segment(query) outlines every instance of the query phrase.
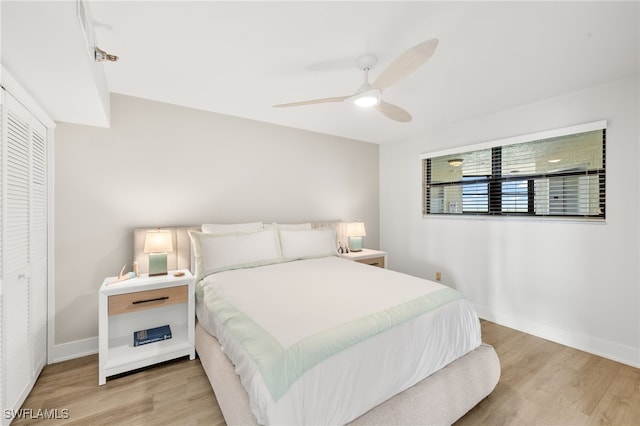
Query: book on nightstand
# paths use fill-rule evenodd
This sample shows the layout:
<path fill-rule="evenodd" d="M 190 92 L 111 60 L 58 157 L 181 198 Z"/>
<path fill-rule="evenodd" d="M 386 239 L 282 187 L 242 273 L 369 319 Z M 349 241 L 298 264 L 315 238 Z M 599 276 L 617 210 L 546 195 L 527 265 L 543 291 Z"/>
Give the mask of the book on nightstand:
<path fill-rule="evenodd" d="M 139 346 L 160 341 L 166 340 L 172 338 L 171 330 L 169 325 L 165 325 L 159 327 L 143 330 L 133 332 L 134 346 Z"/>

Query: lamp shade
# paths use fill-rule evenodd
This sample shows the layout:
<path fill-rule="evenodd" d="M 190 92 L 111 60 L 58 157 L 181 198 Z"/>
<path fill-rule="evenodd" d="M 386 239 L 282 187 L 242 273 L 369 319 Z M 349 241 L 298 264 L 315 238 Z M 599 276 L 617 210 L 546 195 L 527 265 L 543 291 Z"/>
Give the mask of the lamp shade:
<path fill-rule="evenodd" d="M 149 230 L 146 235 L 144 247 L 144 253 L 165 253 L 173 251 L 172 242 L 172 234 L 170 230 L 159 230 Z"/>
<path fill-rule="evenodd" d="M 362 237 L 366 236 L 366 232 L 365 228 L 364 223 L 358 222 L 353 222 L 348 224 L 347 231 L 347 236 L 350 237 Z"/>

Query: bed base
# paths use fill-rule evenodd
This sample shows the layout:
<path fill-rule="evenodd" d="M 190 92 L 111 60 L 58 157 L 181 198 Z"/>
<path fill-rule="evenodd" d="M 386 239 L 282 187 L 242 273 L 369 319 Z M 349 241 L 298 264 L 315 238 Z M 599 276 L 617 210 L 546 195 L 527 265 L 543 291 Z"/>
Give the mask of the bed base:
<path fill-rule="evenodd" d="M 352 426 L 375 425 L 408 424 L 451 425 L 493 391 L 500 377 L 500 364 L 496 353 L 492 346 L 484 344 L 410 388 L 383 403 L 351 422 Z M 195 336 L 196 349 L 206 374 L 215 392 L 216 397 L 227 425 L 258 425 L 250 409 L 248 396 L 235 372 L 235 368 L 223 352 L 217 340 L 197 324 Z"/>

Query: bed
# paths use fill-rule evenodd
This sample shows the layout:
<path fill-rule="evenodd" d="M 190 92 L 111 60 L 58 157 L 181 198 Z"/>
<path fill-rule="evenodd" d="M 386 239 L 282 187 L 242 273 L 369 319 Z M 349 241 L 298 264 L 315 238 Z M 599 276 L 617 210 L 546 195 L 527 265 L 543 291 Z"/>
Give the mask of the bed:
<path fill-rule="evenodd" d="M 493 347 L 481 343 L 479 320 L 470 303 L 459 292 L 434 282 L 344 259 L 336 255 L 336 241 L 344 238 L 342 222 L 330 223 L 285 225 L 244 224 L 238 225 L 212 225 L 175 229 L 175 259 L 169 259 L 169 267 L 191 267 L 196 278 L 196 350 L 216 395 L 227 424 L 451 424 L 491 392 L 499 380 L 500 366 Z M 136 230 L 134 242 L 142 271 L 146 266 L 138 248 L 143 230 Z"/>

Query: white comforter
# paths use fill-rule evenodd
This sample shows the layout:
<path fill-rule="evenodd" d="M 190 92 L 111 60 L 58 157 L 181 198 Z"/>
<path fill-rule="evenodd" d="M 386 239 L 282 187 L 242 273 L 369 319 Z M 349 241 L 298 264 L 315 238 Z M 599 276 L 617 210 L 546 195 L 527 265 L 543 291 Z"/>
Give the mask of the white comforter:
<path fill-rule="evenodd" d="M 479 320 L 470 303 L 450 289 L 433 282 L 335 257 L 327 257 L 217 273 L 201 280 L 204 296 L 197 301 L 198 320 L 207 331 L 218 338 L 224 352 L 234 364 L 249 397 L 252 412 L 260 424 L 344 424 L 354 419 L 480 345 L 481 341 Z M 420 313 L 422 298 L 429 304 L 437 303 Z M 283 354 L 284 361 L 270 357 L 275 352 Z"/>

